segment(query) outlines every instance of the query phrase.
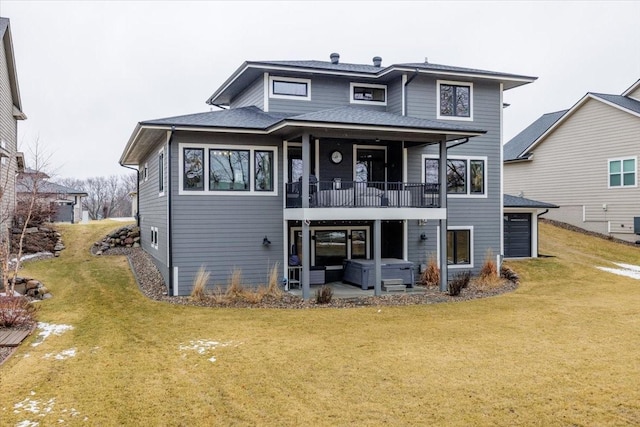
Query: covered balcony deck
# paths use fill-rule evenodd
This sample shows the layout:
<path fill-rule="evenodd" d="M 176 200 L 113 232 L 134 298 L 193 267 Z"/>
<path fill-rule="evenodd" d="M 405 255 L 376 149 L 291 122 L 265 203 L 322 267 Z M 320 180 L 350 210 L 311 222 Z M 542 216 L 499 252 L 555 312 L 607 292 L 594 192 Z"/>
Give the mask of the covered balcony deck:
<path fill-rule="evenodd" d="M 331 181 L 316 181 L 310 177 L 309 192 L 309 208 L 440 208 L 439 184 L 434 184 L 399 182 L 364 182 L 335 180 Z M 286 208 L 302 208 L 302 182 L 286 183 Z"/>

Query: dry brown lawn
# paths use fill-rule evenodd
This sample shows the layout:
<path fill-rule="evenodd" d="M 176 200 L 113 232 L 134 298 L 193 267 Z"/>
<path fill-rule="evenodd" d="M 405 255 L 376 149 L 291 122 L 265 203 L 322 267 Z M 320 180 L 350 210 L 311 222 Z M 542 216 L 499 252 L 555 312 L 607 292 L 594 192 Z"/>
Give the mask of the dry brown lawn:
<path fill-rule="evenodd" d="M 597 270 L 613 261 L 640 265 L 640 250 L 541 224 L 541 251 L 554 257 L 508 263 L 523 278 L 518 291 L 497 297 L 458 303 L 401 307 L 295 310 L 257 309 L 217 309 L 170 305 L 147 300 L 138 290 L 124 257 L 91 257 L 88 245 L 118 225 L 108 222 L 72 226 L 63 229 L 68 248 L 59 259 L 29 263 L 27 273 L 47 283 L 55 298 L 41 303 L 40 321 L 74 326 L 73 330 L 49 338 L 34 348 L 35 334 L 0 368 L 0 425 L 14 425 L 28 420 L 51 426 L 62 420 L 67 425 L 170 425 L 174 426 L 223 425 L 461 425 L 580 425 L 640 425 L 640 281 Z M 55 356 L 75 348 L 74 356 L 58 361 Z"/>

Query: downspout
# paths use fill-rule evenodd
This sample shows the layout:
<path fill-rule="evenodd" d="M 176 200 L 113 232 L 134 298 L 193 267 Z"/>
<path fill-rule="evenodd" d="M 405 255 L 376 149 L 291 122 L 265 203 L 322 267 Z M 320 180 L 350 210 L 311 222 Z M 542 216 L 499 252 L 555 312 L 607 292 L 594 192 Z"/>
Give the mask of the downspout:
<path fill-rule="evenodd" d="M 137 207 L 135 215 L 136 222 L 136 226 L 140 228 L 140 219 L 139 212 L 140 206 L 139 201 L 140 201 L 139 197 L 140 197 L 139 193 L 140 181 L 140 170 L 120 163 L 120 167 L 121 166 L 128 169 L 134 170 L 136 173 L 136 207 Z"/>
<path fill-rule="evenodd" d="M 536 234 L 536 238 L 537 242 L 536 246 L 537 250 L 537 254 L 538 258 L 540 254 L 539 251 L 539 229 L 536 223 L 536 229 L 538 230 Z M 547 209 L 541 213 L 537 214 L 537 216 L 536 220 L 538 221 L 539 217 L 549 212 L 549 209 Z"/>
<path fill-rule="evenodd" d="M 413 75 L 409 78 L 407 80 L 404 84 L 403 93 L 404 91 L 404 103 L 403 107 L 405 115 L 406 116 L 408 112 L 407 110 L 408 103 L 408 99 L 406 91 L 406 88 L 419 73 L 418 69 L 415 69 Z"/>
<path fill-rule="evenodd" d="M 171 144 L 175 130 L 175 126 L 172 125 L 169 138 L 167 145 L 167 180 L 167 212 L 168 216 L 167 220 L 168 252 L 168 258 L 169 278 L 168 291 L 173 292 L 174 277 L 173 272 L 173 251 L 172 226 L 171 203 L 172 199 L 171 178 Z"/>

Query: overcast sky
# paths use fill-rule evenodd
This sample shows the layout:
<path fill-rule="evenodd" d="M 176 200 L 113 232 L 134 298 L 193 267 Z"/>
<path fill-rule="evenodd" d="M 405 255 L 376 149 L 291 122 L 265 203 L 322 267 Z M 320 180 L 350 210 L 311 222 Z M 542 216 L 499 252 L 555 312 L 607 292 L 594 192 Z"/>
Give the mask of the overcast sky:
<path fill-rule="evenodd" d="M 330 52 L 339 52 L 343 63 L 371 63 L 372 56 L 382 56 L 384 65 L 425 60 L 434 63 L 506 72 L 540 77 L 535 83 L 505 92 L 504 101 L 511 104 L 504 114 L 504 141 L 511 138 L 543 113 L 569 108 L 587 92 L 621 93 L 640 78 L 640 1 L 616 2 L 385 2 L 381 1 L 331 2 L 186 2 L 182 1 L 102 2 L 0 0 L 0 16 L 10 18 L 23 109 L 29 119 L 19 123 L 19 145 L 23 150 L 37 138 L 52 156 L 51 163 L 58 176 L 83 178 L 127 173 L 117 163 L 137 121 L 208 111 L 205 101 L 245 60 L 329 59 Z"/>

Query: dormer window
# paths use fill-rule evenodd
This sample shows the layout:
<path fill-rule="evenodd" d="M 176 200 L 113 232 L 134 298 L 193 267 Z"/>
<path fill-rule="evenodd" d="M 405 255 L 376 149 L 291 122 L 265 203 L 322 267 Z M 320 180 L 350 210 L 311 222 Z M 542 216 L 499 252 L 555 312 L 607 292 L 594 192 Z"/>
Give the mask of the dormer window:
<path fill-rule="evenodd" d="M 437 114 L 437 119 L 473 120 L 473 115 L 472 111 L 473 103 L 473 84 L 464 82 L 438 81 Z"/>
<path fill-rule="evenodd" d="M 272 98 L 291 99 L 302 100 L 311 100 L 310 93 L 311 82 L 309 79 L 305 79 L 281 77 L 275 77 L 271 76 L 269 79 L 269 96 Z"/>
<path fill-rule="evenodd" d="M 350 102 L 358 104 L 381 105 L 386 105 L 386 97 L 387 87 L 384 85 L 357 83 L 350 83 Z"/>

